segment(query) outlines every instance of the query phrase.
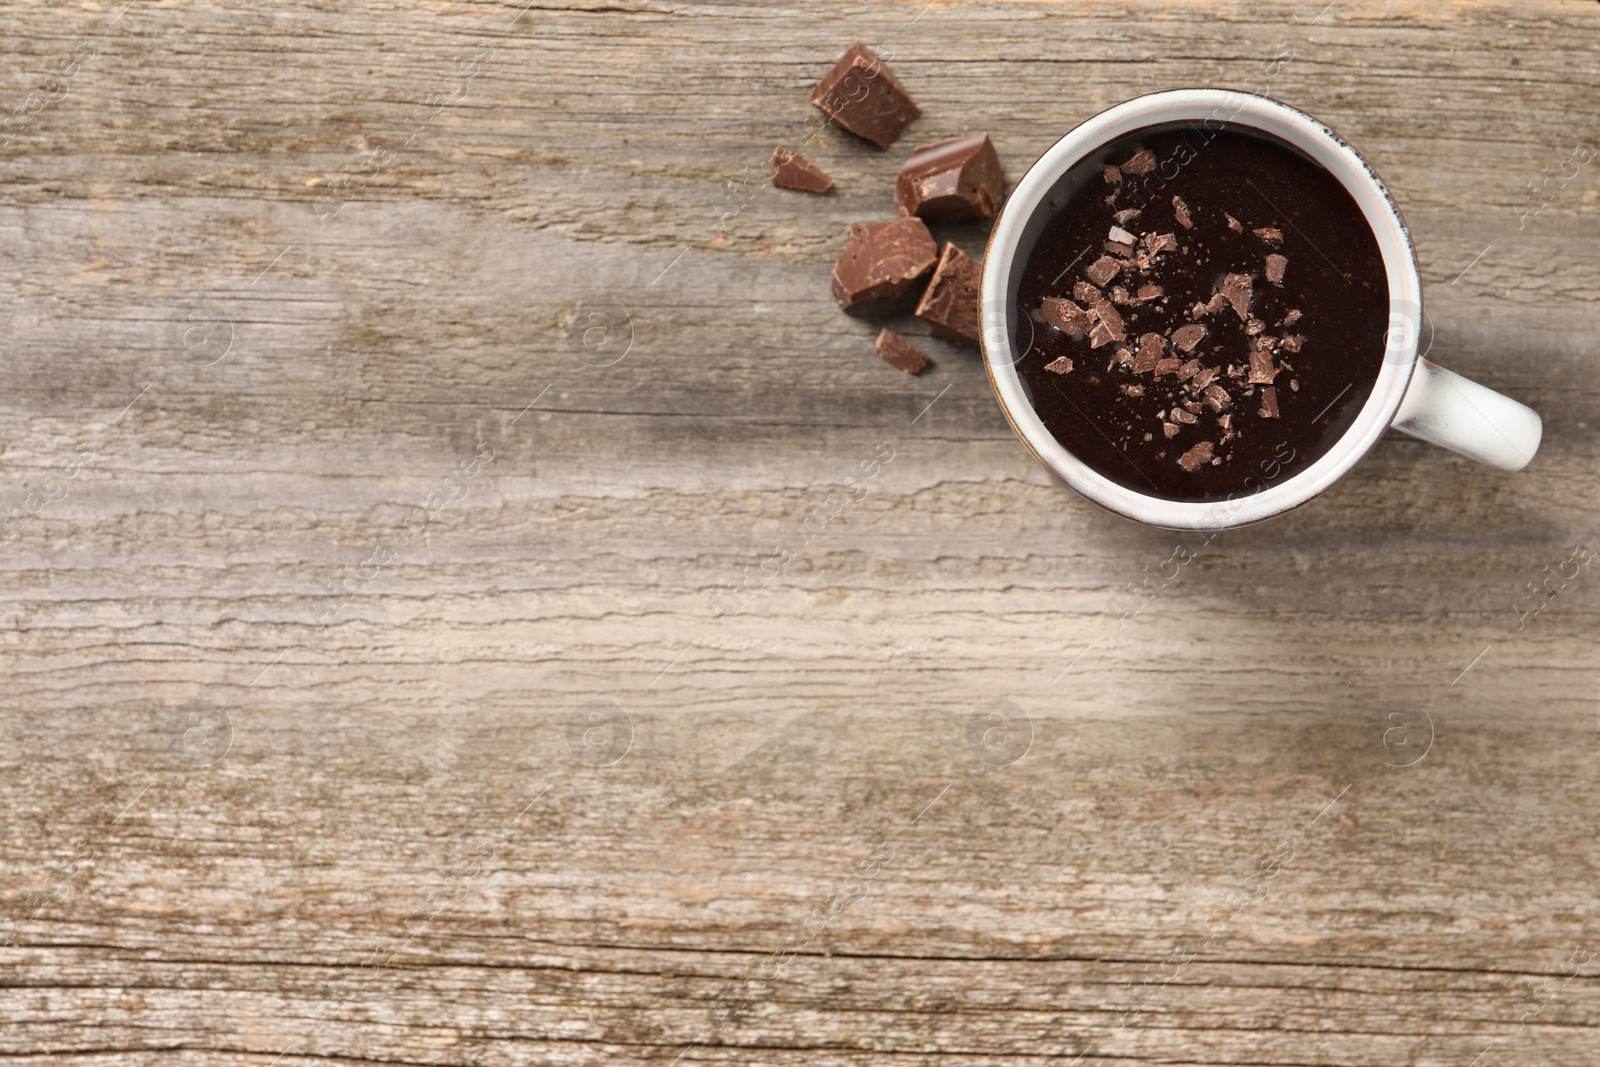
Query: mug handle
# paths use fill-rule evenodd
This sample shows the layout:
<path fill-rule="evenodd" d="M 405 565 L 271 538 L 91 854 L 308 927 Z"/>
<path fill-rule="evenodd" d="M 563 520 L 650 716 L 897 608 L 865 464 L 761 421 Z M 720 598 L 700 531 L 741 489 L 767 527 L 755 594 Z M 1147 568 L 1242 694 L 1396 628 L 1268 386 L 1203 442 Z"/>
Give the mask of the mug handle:
<path fill-rule="evenodd" d="M 1419 358 L 1413 377 L 1391 426 L 1407 434 L 1503 470 L 1520 471 L 1531 461 L 1543 437 L 1541 416 L 1527 406 L 1449 370 Z"/>

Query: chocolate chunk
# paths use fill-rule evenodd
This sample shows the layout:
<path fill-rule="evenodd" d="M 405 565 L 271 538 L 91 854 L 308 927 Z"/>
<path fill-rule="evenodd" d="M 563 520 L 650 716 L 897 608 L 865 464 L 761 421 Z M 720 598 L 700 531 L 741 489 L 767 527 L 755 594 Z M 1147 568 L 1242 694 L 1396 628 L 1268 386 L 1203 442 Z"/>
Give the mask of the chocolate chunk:
<path fill-rule="evenodd" d="M 891 144 L 904 126 L 920 114 L 920 110 L 886 64 L 870 49 L 856 41 L 811 93 L 810 102 L 826 113 L 847 130 L 883 148 Z"/>
<path fill-rule="evenodd" d="M 1198 360 L 1190 360 L 1183 363 L 1176 373 L 1181 381 L 1187 381 L 1196 376 L 1201 371 L 1201 365 Z"/>
<path fill-rule="evenodd" d="M 1221 386 L 1212 384 L 1205 387 L 1203 393 L 1206 405 L 1214 411 L 1221 411 L 1231 403 L 1229 395 Z"/>
<path fill-rule="evenodd" d="M 1121 169 L 1125 174 L 1142 175 L 1156 169 L 1156 159 L 1154 153 L 1149 150 L 1142 150 L 1122 165 Z"/>
<path fill-rule="evenodd" d="M 1167 374 L 1177 374 L 1182 364 L 1181 360 L 1172 357 L 1168 357 L 1159 360 L 1154 368 L 1154 377 L 1159 378 Z"/>
<path fill-rule="evenodd" d="M 1213 314 L 1218 312 L 1228 305 L 1228 300 L 1222 292 L 1216 292 L 1203 308 L 1204 313 Z"/>
<path fill-rule="evenodd" d="M 1262 417 L 1274 419 L 1279 418 L 1279 413 L 1276 388 L 1269 386 L 1262 390 L 1261 398 L 1262 406 L 1257 413 Z"/>
<path fill-rule="evenodd" d="M 1147 333 L 1140 338 L 1140 346 L 1132 365 L 1133 373 L 1142 374 L 1153 371 L 1165 354 L 1164 342 L 1159 334 Z"/>
<path fill-rule="evenodd" d="M 880 332 L 875 342 L 874 349 L 879 358 L 892 366 L 913 375 L 921 373 L 931 362 L 928 356 L 904 338 L 885 327 Z"/>
<path fill-rule="evenodd" d="M 1113 165 L 1103 165 L 1103 177 L 1107 184 L 1120 184 L 1123 179 L 1120 169 Z"/>
<path fill-rule="evenodd" d="M 1116 286 L 1112 288 L 1111 299 L 1114 304 L 1127 305 L 1132 303 L 1132 298 L 1126 289 L 1121 286 Z"/>
<path fill-rule="evenodd" d="M 937 246 L 921 219 L 902 218 L 882 223 L 855 224 L 850 227 L 847 244 L 832 272 L 833 293 L 840 307 L 846 309 L 904 294 L 939 261 Z"/>
<path fill-rule="evenodd" d="M 1212 459 L 1213 444 L 1207 440 L 1193 446 L 1178 459 L 1178 465 L 1188 472 L 1192 472 Z"/>
<path fill-rule="evenodd" d="M 1288 261 L 1286 257 L 1280 254 L 1271 254 L 1266 257 L 1265 276 L 1268 282 L 1274 284 L 1281 284 Z"/>
<path fill-rule="evenodd" d="M 1092 303 L 1089 309 L 1091 316 L 1097 320 L 1106 330 L 1111 340 L 1121 341 L 1125 339 L 1125 332 L 1123 320 L 1113 306 L 1102 297 Z M 1091 347 L 1099 347 L 1099 344 L 1092 343 Z M 1091 340 L 1094 335 L 1091 331 Z"/>
<path fill-rule="evenodd" d="M 1231 430 L 1231 414 L 1223 414 L 1218 417 L 1217 422 L 1224 430 Z"/>
<path fill-rule="evenodd" d="M 1252 295 L 1252 276 L 1245 274 L 1226 274 L 1221 294 L 1232 306 L 1242 321 L 1248 319 L 1248 313 Z"/>
<path fill-rule="evenodd" d="M 1197 419 L 1195 415 L 1180 407 L 1174 407 L 1170 414 L 1173 421 L 1180 424 L 1188 425 L 1192 425 L 1196 423 Z"/>
<path fill-rule="evenodd" d="M 783 147 L 774 148 L 771 163 L 771 181 L 774 186 L 813 193 L 826 193 L 834 183 L 826 173 L 798 153 Z"/>
<path fill-rule="evenodd" d="M 1066 374 L 1071 372 L 1074 368 L 1073 362 L 1069 358 L 1062 356 L 1045 365 L 1045 370 L 1059 374 Z"/>
<path fill-rule="evenodd" d="M 1248 380 L 1249 384 L 1271 384 L 1277 372 L 1270 350 L 1258 349 L 1250 352 L 1250 366 Z"/>
<path fill-rule="evenodd" d="M 1089 314 L 1076 304 L 1063 298 L 1045 298 L 1041 304 L 1041 314 L 1046 323 L 1072 336 L 1081 336 L 1088 333 L 1091 325 Z"/>
<path fill-rule="evenodd" d="M 1086 282 L 1080 281 L 1074 283 L 1073 294 L 1074 299 L 1081 305 L 1091 306 L 1096 302 L 1104 299 L 1103 295 L 1100 290 Z"/>
<path fill-rule="evenodd" d="M 1275 247 L 1280 246 L 1284 238 L 1281 230 L 1271 227 L 1256 228 L 1252 231 L 1255 235 L 1261 238 L 1269 244 Z"/>
<path fill-rule="evenodd" d="M 1161 286 L 1154 284 L 1147 284 L 1140 287 L 1136 294 L 1136 298 L 1141 302 L 1148 302 L 1156 300 L 1163 296 L 1164 292 Z"/>
<path fill-rule="evenodd" d="M 895 200 L 903 214 L 938 220 L 988 219 L 994 216 L 1004 195 L 1005 183 L 997 153 L 988 134 L 983 133 L 916 148 L 900 171 L 896 181 Z"/>
<path fill-rule="evenodd" d="M 1170 438 L 1176 435 L 1179 431 L 1180 427 L 1173 423 L 1163 421 L 1162 425 L 1164 437 Z"/>
<path fill-rule="evenodd" d="M 1229 229 L 1236 233 L 1242 232 L 1242 224 L 1230 214 L 1224 213 L 1225 218 Z"/>
<path fill-rule="evenodd" d="M 1085 270 L 1085 275 L 1095 284 L 1102 287 L 1112 280 L 1121 270 L 1121 264 L 1110 256 L 1102 256 Z"/>
<path fill-rule="evenodd" d="M 1178 243 L 1174 234 L 1168 233 L 1161 234 L 1149 234 L 1145 237 L 1144 242 L 1147 248 L 1152 255 L 1167 251 L 1177 251 Z"/>
<path fill-rule="evenodd" d="M 1282 321 L 1281 325 L 1286 326 L 1291 326 L 1300 320 L 1302 314 L 1299 309 L 1292 309 L 1287 312 Z"/>
<path fill-rule="evenodd" d="M 1178 348 L 1185 352 L 1191 352 L 1207 334 L 1207 329 L 1203 324 L 1192 323 L 1176 329 L 1172 335 L 1172 343 Z"/>
<path fill-rule="evenodd" d="M 1186 229 L 1192 228 L 1193 224 L 1187 205 L 1180 197 L 1174 196 L 1172 200 L 1175 218 L 1179 225 Z"/>
<path fill-rule="evenodd" d="M 952 243 L 946 243 L 941 257 L 914 314 L 930 323 L 930 333 L 940 339 L 977 348 L 979 344 L 979 327 L 978 304 L 980 273 L 977 264 Z"/>
<path fill-rule="evenodd" d="M 1195 377 L 1191 383 L 1191 388 L 1202 391 L 1213 381 L 1218 377 L 1219 373 L 1217 369 L 1209 367 L 1205 367 Z"/>

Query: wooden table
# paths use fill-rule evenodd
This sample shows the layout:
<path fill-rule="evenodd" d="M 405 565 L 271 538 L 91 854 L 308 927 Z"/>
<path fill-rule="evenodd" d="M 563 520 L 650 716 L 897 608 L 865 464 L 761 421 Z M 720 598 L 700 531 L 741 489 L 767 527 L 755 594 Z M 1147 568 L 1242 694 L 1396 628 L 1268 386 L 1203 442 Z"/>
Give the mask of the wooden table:
<path fill-rule="evenodd" d="M 9 333 L 0 370 L 5 612 L 0 1052 L 17 1063 L 382 1064 L 1593 1064 L 1600 1060 L 1596 628 L 1599 543 L 1595 432 L 1600 308 L 1600 6 L 1588 1 L 1164 3 L 820 3 L 667 2 L 164 5 L 110 2 L 5 11 L 0 288 Z M 1415 233 L 1433 325 L 1432 358 L 1535 406 L 1547 439 L 1531 471 L 1506 474 L 1394 437 L 1325 497 L 1277 522 L 1218 536 L 1184 567 L 1168 563 L 1182 538 L 1108 517 L 1050 481 L 1005 426 L 975 353 L 932 343 L 936 367 L 912 379 L 872 358 L 874 322 L 837 313 L 826 280 L 847 223 L 888 214 L 893 176 L 910 145 L 986 129 L 1014 180 L 1053 139 L 1097 110 L 1144 91 L 1201 83 L 1253 88 L 1311 111 L 1353 139 L 1391 184 Z M 807 90 L 856 38 L 883 46 L 925 113 L 887 153 L 825 128 L 805 145 L 842 187 L 821 199 L 764 187 L 768 153 L 809 133 Z"/>

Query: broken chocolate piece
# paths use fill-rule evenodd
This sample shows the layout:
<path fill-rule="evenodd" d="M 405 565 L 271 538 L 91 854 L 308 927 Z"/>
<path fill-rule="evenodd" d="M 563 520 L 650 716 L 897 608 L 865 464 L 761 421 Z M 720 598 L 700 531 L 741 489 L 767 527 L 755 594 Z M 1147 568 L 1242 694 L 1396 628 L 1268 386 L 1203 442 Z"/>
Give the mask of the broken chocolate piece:
<path fill-rule="evenodd" d="M 1271 384 L 1277 372 L 1270 350 L 1261 349 L 1251 351 L 1249 359 L 1250 365 L 1248 380 L 1248 384 Z"/>
<path fill-rule="evenodd" d="M 1174 234 L 1167 233 L 1150 234 L 1145 237 L 1144 242 L 1149 252 L 1153 255 L 1166 251 L 1177 251 L 1178 243 Z"/>
<path fill-rule="evenodd" d="M 1174 423 L 1163 421 L 1162 423 L 1163 433 L 1165 438 L 1170 438 L 1176 435 L 1179 431 L 1180 427 Z"/>
<path fill-rule="evenodd" d="M 980 273 L 977 264 L 953 244 L 947 242 L 933 275 L 914 313 L 929 323 L 931 335 L 940 339 L 973 347 L 979 347 L 979 327 L 978 304 Z"/>
<path fill-rule="evenodd" d="M 1123 180 L 1121 172 L 1115 165 L 1106 164 L 1102 167 L 1104 180 L 1109 184 L 1120 184 Z"/>
<path fill-rule="evenodd" d="M 1119 314 L 1111 304 L 1101 297 L 1091 303 L 1089 310 L 1091 315 L 1106 329 L 1112 340 L 1121 341 L 1125 339 L 1124 323 Z M 1100 347 L 1097 343 L 1091 347 Z"/>
<path fill-rule="evenodd" d="M 1042 301 L 1040 310 L 1045 322 L 1072 336 L 1081 336 L 1088 333 L 1091 325 L 1089 314 L 1076 304 L 1063 298 L 1050 297 Z"/>
<path fill-rule="evenodd" d="M 1189 449 L 1178 460 L 1178 465 L 1188 472 L 1192 472 L 1202 465 L 1209 462 L 1212 458 L 1213 444 L 1208 441 L 1202 441 Z"/>
<path fill-rule="evenodd" d="M 1185 202 L 1179 196 L 1173 196 L 1172 201 L 1175 218 L 1179 225 L 1186 229 L 1191 229 L 1193 225 L 1189 210 Z"/>
<path fill-rule="evenodd" d="M 1136 240 L 1136 236 L 1125 230 L 1119 225 L 1115 225 L 1110 228 L 1108 236 L 1108 240 L 1130 246 L 1134 244 Z"/>
<path fill-rule="evenodd" d="M 1190 360 L 1183 363 L 1177 373 L 1180 380 L 1187 381 L 1196 376 L 1201 371 L 1201 365 L 1198 360 Z"/>
<path fill-rule="evenodd" d="M 886 149 L 908 122 L 920 115 L 920 110 L 888 67 L 874 51 L 856 41 L 811 93 L 810 101 L 849 131 L 881 147 Z"/>
<path fill-rule="evenodd" d="M 1173 357 L 1166 357 L 1158 360 L 1154 368 L 1154 377 L 1159 378 L 1168 374 L 1178 374 L 1183 361 Z"/>
<path fill-rule="evenodd" d="M 1091 306 L 1096 302 L 1104 299 L 1102 292 L 1088 283 L 1083 281 L 1074 282 L 1073 295 L 1074 299 L 1081 305 Z"/>
<path fill-rule="evenodd" d="M 896 181 L 895 200 L 903 214 L 940 220 L 985 219 L 994 217 L 1004 195 L 1005 183 L 997 153 L 988 133 L 983 133 L 916 148 L 900 171 Z"/>
<path fill-rule="evenodd" d="M 1121 171 L 1126 174 L 1143 175 L 1155 169 L 1156 165 L 1156 158 L 1153 152 L 1147 149 L 1139 152 L 1121 166 Z"/>
<path fill-rule="evenodd" d="M 1185 352 L 1191 352 L 1207 334 L 1207 329 L 1203 324 L 1192 323 L 1181 327 L 1174 331 L 1171 338 L 1173 345 Z"/>
<path fill-rule="evenodd" d="M 1241 233 L 1243 228 L 1241 223 L 1229 213 L 1223 213 L 1229 229 L 1236 233 Z"/>
<path fill-rule="evenodd" d="M 1071 372 L 1074 368 L 1073 362 L 1069 358 L 1062 356 L 1045 365 L 1044 370 L 1059 374 L 1066 374 Z"/>
<path fill-rule="evenodd" d="M 1252 297 L 1252 276 L 1247 274 L 1226 274 L 1221 294 L 1233 308 L 1242 321 L 1249 318 L 1249 307 Z"/>
<path fill-rule="evenodd" d="M 782 147 L 774 148 L 771 163 L 771 181 L 774 186 L 812 193 L 826 193 L 834 183 L 826 173 L 795 151 Z"/>
<path fill-rule="evenodd" d="M 1155 284 L 1147 284 L 1140 287 L 1136 294 L 1136 299 L 1142 302 L 1149 302 L 1161 298 L 1164 294 L 1162 287 Z"/>
<path fill-rule="evenodd" d="M 1276 389 L 1269 386 L 1262 390 L 1261 398 L 1262 406 L 1257 413 L 1262 417 L 1274 419 L 1279 418 L 1279 412 Z"/>
<path fill-rule="evenodd" d="M 1116 212 L 1113 217 L 1119 225 L 1124 224 L 1139 216 L 1142 212 L 1142 208 L 1128 208 Z"/>
<path fill-rule="evenodd" d="M 1221 386 L 1212 384 L 1205 387 L 1202 392 L 1206 405 L 1214 411 L 1221 411 L 1231 403 L 1229 395 Z"/>
<path fill-rule="evenodd" d="M 1286 257 L 1280 254 L 1271 254 L 1266 257 L 1265 276 L 1268 282 L 1274 284 L 1281 284 L 1288 261 Z"/>
<path fill-rule="evenodd" d="M 1302 316 L 1301 312 L 1298 308 L 1287 311 L 1281 323 L 1284 326 L 1291 326 L 1298 322 Z"/>
<path fill-rule="evenodd" d="M 878 357 L 885 362 L 909 374 L 920 374 L 931 362 L 930 358 L 913 344 L 887 328 L 883 328 L 875 341 L 874 350 Z"/>
<path fill-rule="evenodd" d="M 834 296 L 840 307 L 845 309 L 901 295 L 932 269 L 938 260 L 938 248 L 924 223 L 913 217 L 882 222 L 851 225 L 846 247 L 833 268 L 832 285 Z"/>
<path fill-rule="evenodd" d="M 1107 255 L 1101 257 L 1085 269 L 1085 274 L 1095 285 L 1103 287 L 1115 277 L 1122 270 L 1119 261 Z"/>
<path fill-rule="evenodd" d="M 1269 244 L 1275 247 L 1281 245 L 1283 238 L 1282 230 L 1272 227 L 1259 227 L 1252 231 L 1256 236 L 1260 237 Z"/>
<path fill-rule="evenodd" d="M 1174 422 L 1185 425 L 1194 425 L 1197 421 L 1196 416 L 1188 411 L 1180 407 L 1175 407 L 1170 411 L 1170 416 Z"/>
<path fill-rule="evenodd" d="M 1191 383 L 1191 388 L 1198 390 L 1202 390 L 1213 381 L 1217 378 L 1219 373 L 1217 369 L 1209 367 L 1205 367 L 1197 374 Z"/>
<path fill-rule="evenodd" d="M 1280 348 L 1286 351 L 1293 352 L 1297 352 L 1301 351 L 1304 338 L 1300 335 L 1291 335 L 1280 339 L 1278 343 Z"/>

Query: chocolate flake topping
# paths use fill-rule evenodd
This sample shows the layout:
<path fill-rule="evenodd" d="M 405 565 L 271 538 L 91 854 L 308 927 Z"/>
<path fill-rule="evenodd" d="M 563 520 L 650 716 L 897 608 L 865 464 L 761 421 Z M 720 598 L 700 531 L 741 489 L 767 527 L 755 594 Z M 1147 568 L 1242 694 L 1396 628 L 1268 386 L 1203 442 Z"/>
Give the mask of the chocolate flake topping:
<path fill-rule="evenodd" d="M 1126 174 L 1142 175 L 1154 170 L 1156 166 L 1156 159 L 1153 152 L 1147 149 L 1138 153 L 1122 165 L 1121 170 Z"/>
<path fill-rule="evenodd" d="M 1241 233 L 1243 229 L 1242 224 L 1230 214 L 1224 213 L 1229 229 L 1236 233 Z"/>
<path fill-rule="evenodd" d="M 1252 296 L 1252 276 L 1244 274 L 1226 274 L 1221 294 L 1233 308 L 1241 320 L 1246 320 L 1249 316 L 1248 311 Z"/>
<path fill-rule="evenodd" d="M 1178 465 L 1188 472 L 1192 472 L 1212 459 L 1213 445 L 1208 441 L 1202 441 L 1193 446 L 1178 459 Z"/>
<path fill-rule="evenodd" d="M 1269 386 L 1262 390 L 1261 400 L 1262 406 L 1258 413 L 1262 418 L 1278 419 L 1279 413 L 1276 388 Z"/>
<path fill-rule="evenodd" d="M 1122 173 L 1117 166 L 1107 164 L 1103 166 L 1103 176 L 1105 181 L 1109 184 L 1120 184 L 1123 179 Z"/>
<path fill-rule="evenodd" d="M 1115 277 L 1121 270 L 1121 264 L 1110 256 L 1102 256 L 1085 270 L 1085 275 L 1098 286 L 1103 287 Z"/>
<path fill-rule="evenodd" d="M 1185 352 L 1191 352 L 1207 334 L 1207 329 L 1203 324 L 1192 323 L 1176 329 L 1172 335 L 1172 342 L 1174 346 Z"/>
<path fill-rule="evenodd" d="M 1255 235 L 1261 238 L 1269 244 L 1276 247 L 1282 244 L 1283 240 L 1283 235 L 1280 229 L 1271 227 L 1259 227 L 1252 231 Z"/>
<path fill-rule="evenodd" d="M 1256 349 L 1250 353 L 1250 366 L 1248 380 L 1248 384 L 1271 384 L 1277 372 L 1270 350 L 1262 349 Z"/>
<path fill-rule="evenodd" d="M 1266 257 L 1265 276 L 1268 282 L 1274 284 L 1281 284 L 1288 261 L 1286 257 L 1280 254 L 1271 254 Z"/>
<path fill-rule="evenodd" d="M 1071 372 L 1074 368 L 1073 361 L 1064 355 L 1045 365 L 1045 370 L 1058 374 L 1066 374 Z"/>
<path fill-rule="evenodd" d="M 1041 305 L 1041 314 L 1046 323 L 1072 336 L 1082 336 L 1088 333 L 1091 325 L 1089 314 L 1076 304 L 1063 298 L 1046 298 Z"/>
<path fill-rule="evenodd" d="M 1172 200 L 1176 222 L 1185 229 L 1191 229 L 1193 225 L 1188 206 L 1180 197 L 1174 196 Z"/>

